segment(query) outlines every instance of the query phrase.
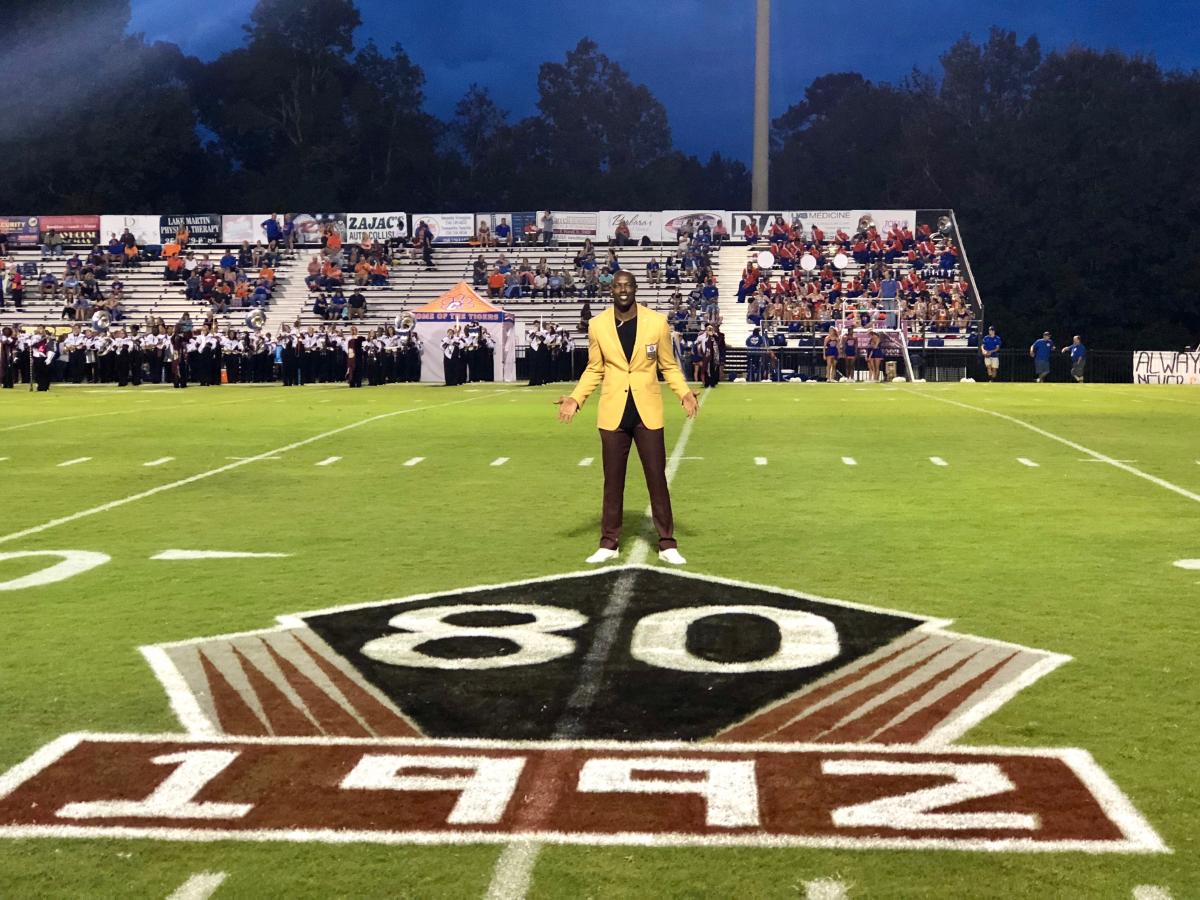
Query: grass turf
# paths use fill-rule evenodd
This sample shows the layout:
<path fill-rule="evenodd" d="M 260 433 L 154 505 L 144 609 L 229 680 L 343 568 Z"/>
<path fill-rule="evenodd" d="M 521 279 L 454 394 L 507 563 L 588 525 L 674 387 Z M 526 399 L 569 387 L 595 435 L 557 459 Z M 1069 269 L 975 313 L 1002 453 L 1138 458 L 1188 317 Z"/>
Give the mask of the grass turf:
<path fill-rule="evenodd" d="M 1161 387 L 1046 385 L 727 385 L 706 400 L 672 486 L 678 535 L 691 570 L 954 619 L 954 630 L 1067 653 L 1075 658 L 971 730 L 961 743 L 1085 747 L 1175 850 L 1164 856 L 545 847 L 534 871 L 531 896 L 797 896 L 808 879 L 837 877 L 857 896 L 1128 897 L 1135 884 L 1162 884 L 1177 898 L 1200 895 L 1200 789 L 1191 773 L 1200 714 L 1195 647 L 1200 636 L 1200 576 L 1171 562 L 1197 556 L 1197 502 L 1015 424 L 940 400 L 952 400 L 1015 417 L 1200 494 L 1200 391 Z M 232 469 L 0 545 L 0 551 L 73 548 L 107 552 L 112 562 L 61 583 L 0 594 L 4 643 L 0 666 L 0 769 L 66 731 L 178 731 L 161 688 L 136 650 L 139 645 L 269 626 L 277 614 L 577 570 L 598 536 L 599 449 L 591 403 L 568 429 L 554 423 L 555 388 L 474 389 L 401 386 L 351 392 L 337 387 L 169 390 L 5 392 L 0 401 L 0 475 L 6 484 L 3 535 L 227 465 Z M 216 896 L 481 896 L 499 851 L 497 847 L 396 847 L 36 840 L 0 842 L 0 894 L 7 896 L 164 896 L 199 870 L 230 873 Z M 166 548 L 278 551 L 289 559 L 156 562 L 149 556 Z M 627 537 L 654 534 L 639 512 L 648 501 L 634 462 L 627 492 Z M 0 581 L 27 574 L 43 564 L 26 559 L 0 562 Z M 264 453 L 378 417 L 259 462 L 230 460 Z M 668 450 L 678 435 L 682 414 L 668 414 Z M 94 459 L 65 469 L 56 464 L 82 455 Z"/>

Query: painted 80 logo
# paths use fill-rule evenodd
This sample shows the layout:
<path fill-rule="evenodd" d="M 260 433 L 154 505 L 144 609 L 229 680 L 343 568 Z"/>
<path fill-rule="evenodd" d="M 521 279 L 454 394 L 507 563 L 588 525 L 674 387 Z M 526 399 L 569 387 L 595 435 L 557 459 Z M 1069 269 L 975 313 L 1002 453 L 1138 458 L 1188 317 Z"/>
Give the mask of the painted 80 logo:
<path fill-rule="evenodd" d="M 628 646 L 631 657 L 650 666 L 686 672 L 733 673 L 769 672 L 812 667 L 836 658 L 841 648 L 836 627 L 828 619 L 812 613 L 769 606 L 741 604 L 686 607 L 652 613 L 636 620 Z M 400 632 L 368 641 L 360 648 L 364 656 L 387 665 L 459 670 L 482 670 L 542 664 L 576 653 L 578 642 L 563 632 L 576 631 L 588 623 L 588 617 L 575 610 L 558 606 L 528 603 L 496 603 L 485 605 L 453 605 L 406 611 L 393 616 L 387 624 Z M 709 659 L 689 648 L 688 636 L 691 627 L 722 616 L 749 616 L 768 622 L 778 632 L 778 646 L 753 660 Z M 508 651 L 493 655 L 460 655 L 455 651 L 474 638 L 477 646 L 491 642 Z M 518 620 L 500 624 L 471 624 L 470 620 L 482 616 L 504 616 Z"/>

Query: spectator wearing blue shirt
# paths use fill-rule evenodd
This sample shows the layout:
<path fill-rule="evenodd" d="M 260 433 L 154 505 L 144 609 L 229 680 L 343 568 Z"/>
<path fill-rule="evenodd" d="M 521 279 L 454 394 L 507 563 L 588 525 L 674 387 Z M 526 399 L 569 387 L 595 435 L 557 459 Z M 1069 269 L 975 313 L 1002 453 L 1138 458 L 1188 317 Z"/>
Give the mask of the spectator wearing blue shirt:
<path fill-rule="evenodd" d="M 494 233 L 497 243 L 507 246 L 512 246 L 512 233 L 511 228 L 507 222 L 506 218 L 501 218 L 500 223 L 494 228 Z"/>
<path fill-rule="evenodd" d="M 1043 337 L 1032 345 L 1029 352 L 1035 363 L 1036 380 L 1040 383 L 1045 382 L 1050 372 L 1050 361 L 1055 348 L 1049 332 L 1044 332 Z"/>
<path fill-rule="evenodd" d="M 1083 383 L 1087 352 L 1080 335 L 1075 335 L 1071 345 L 1063 348 L 1062 352 L 1070 354 L 1071 366 L 1071 374 L 1078 383 Z"/>
<path fill-rule="evenodd" d="M 987 335 L 981 340 L 981 353 L 989 381 L 995 381 L 999 371 L 999 359 L 998 352 L 1001 346 L 1001 340 L 996 334 L 995 326 L 989 326 Z"/>
<path fill-rule="evenodd" d="M 760 380 L 762 352 L 766 345 L 760 333 L 759 327 L 755 326 L 746 340 L 746 346 L 750 352 L 747 353 L 747 382 L 756 382 Z"/>
<path fill-rule="evenodd" d="M 268 242 L 278 242 L 284 233 L 278 219 L 277 214 L 272 214 L 269 219 L 262 222 L 261 224 L 264 230 Z"/>

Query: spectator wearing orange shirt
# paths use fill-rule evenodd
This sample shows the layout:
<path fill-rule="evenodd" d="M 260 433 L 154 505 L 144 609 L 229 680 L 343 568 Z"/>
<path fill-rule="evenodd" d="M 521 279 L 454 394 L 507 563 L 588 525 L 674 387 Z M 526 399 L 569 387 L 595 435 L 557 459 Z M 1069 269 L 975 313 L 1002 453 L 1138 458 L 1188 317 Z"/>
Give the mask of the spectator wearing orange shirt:
<path fill-rule="evenodd" d="M 177 253 L 167 257 L 167 262 L 164 274 L 164 278 L 169 281 L 176 281 L 181 279 L 184 266 L 184 259 Z"/>
<path fill-rule="evenodd" d="M 389 272 L 388 266 L 381 259 L 373 262 L 370 272 L 370 284 L 374 286 L 385 286 L 387 283 Z"/>
<path fill-rule="evenodd" d="M 267 281 L 272 288 L 274 286 L 276 275 L 275 270 L 269 265 L 264 265 L 260 270 L 258 275 L 259 279 Z"/>
<path fill-rule="evenodd" d="M 354 268 L 354 280 L 356 285 L 361 286 L 367 285 L 369 281 L 371 268 L 370 263 L 365 259 L 360 259 Z"/>
<path fill-rule="evenodd" d="M 487 279 L 488 291 L 489 298 L 500 298 L 505 285 L 505 276 L 500 272 L 498 268 L 493 268 Z"/>
<path fill-rule="evenodd" d="M 332 258 L 339 254 L 343 245 L 343 239 L 340 232 L 335 227 L 331 226 L 328 231 L 325 250 L 327 255 Z"/>

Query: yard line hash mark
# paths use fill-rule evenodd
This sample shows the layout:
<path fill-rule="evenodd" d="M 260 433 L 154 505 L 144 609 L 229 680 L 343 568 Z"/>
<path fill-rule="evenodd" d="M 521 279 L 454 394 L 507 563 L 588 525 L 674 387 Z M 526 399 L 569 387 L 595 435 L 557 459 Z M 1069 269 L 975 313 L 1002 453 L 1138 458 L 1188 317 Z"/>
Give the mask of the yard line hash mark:
<path fill-rule="evenodd" d="M 1029 467 L 1039 467 L 1039 464 L 1028 458 L 1022 457 L 1018 457 L 1017 461 L 1023 465 Z"/>
<path fill-rule="evenodd" d="M 936 456 L 932 456 L 928 459 L 933 465 L 941 467 L 945 467 L 949 465 L 947 461 L 940 457 Z"/>
<path fill-rule="evenodd" d="M 339 456 L 332 456 L 316 463 L 315 466 L 328 466 L 339 461 L 343 458 Z"/>
<path fill-rule="evenodd" d="M 426 458 L 424 457 L 418 456 L 409 459 L 403 463 L 404 466 L 409 467 L 416 466 Z"/>
<path fill-rule="evenodd" d="M 267 552 L 213 551 L 199 550 L 168 549 L 150 557 L 151 560 L 168 561 L 178 561 L 220 559 L 263 558 L 289 558 L 292 554 L 287 553 Z"/>
<path fill-rule="evenodd" d="M 755 457 L 754 460 L 755 464 L 759 466 L 764 466 L 768 464 L 768 461 L 766 457 Z"/>
<path fill-rule="evenodd" d="M 857 462 L 855 458 L 846 456 L 841 457 L 842 463 L 848 466 L 856 466 Z"/>
<path fill-rule="evenodd" d="M 426 406 L 406 408 L 373 415 L 349 424 L 302 439 L 248 459 L 234 462 L 127 496 L 1 536 L 0 544 L 12 542 L 62 525 L 114 509 L 171 490 L 201 481 L 241 467 L 253 461 L 293 450 L 375 422 L 410 413 L 474 402 L 482 397 L 474 397 Z"/>
<path fill-rule="evenodd" d="M 493 467 L 503 466 L 504 464 L 508 462 L 510 458 L 506 457 L 499 457 L 493 461 L 489 464 Z"/>
<path fill-rule="evenodd" d="M 581 459 L 577 466 L 584 467 L 589 466 L 593 463 L 594 459 L 593 457 L 586 457 Z"/>
<path fill-rule="evenodd" d="M 57 467 L 67 467 L 93 460 L 91 456 L 86 456 L 72 459 L 59 463 Z"/>
<path fill-rule="evenodd" d="M 172 461 L 176 458 L 170 456 L 166 456 L 143 463 L 143 467 L 156 467 Z"/>
<path fill-rule="evenodd" d="M 169 900 L 208 900 L 228 877 L 226 872 L 202 872 L 192 876 L 166 899 Z"/>

